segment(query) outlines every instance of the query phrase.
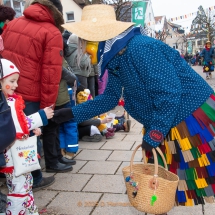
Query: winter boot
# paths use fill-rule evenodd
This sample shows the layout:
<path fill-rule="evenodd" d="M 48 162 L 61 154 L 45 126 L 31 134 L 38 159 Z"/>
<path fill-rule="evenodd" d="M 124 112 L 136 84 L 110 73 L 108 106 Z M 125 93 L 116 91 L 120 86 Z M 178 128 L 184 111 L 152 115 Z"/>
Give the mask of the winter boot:
<path fill-rule="evenodd" d="M 112 139 L 115 134 L 116 133 L 107 132 L 105 135 L 106 139 Z"/>
<path fill-rule="evenodd" d="M 107 131 L 113 133 L 116 131 L 116 128 L 108 128 Z"/>
<path fill-rule="evenodd" d="M 125 132 L 129 132 L 130 131 L 131 123 L 131 119 L 130 121 L 129 119 L 125 121 L 124 126 L 125 129 L 124 130 Z"/>

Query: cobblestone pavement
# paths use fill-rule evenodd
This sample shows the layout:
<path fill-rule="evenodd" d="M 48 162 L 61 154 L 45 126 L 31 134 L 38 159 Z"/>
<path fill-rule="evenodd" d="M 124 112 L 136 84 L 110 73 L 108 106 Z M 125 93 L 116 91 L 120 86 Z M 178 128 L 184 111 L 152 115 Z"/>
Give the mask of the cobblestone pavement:
<path fill-rule="evenodd" d="M 40 214 L 47 215 L 116 215 L 120 214 L 127 215 L 143 215 L 146 214 L 138 211 L 129 205 L 124 180 L 122 173 L 122 168 L 129 165 L 132 152 L 137 145 L 141 143 L 142 136 L 141 133 L 142 125 L 130 117 L 132 124 L 130 133 L 120 132 L 116 133 L 113 139 L 106 140 L 105 137 L 100 143 L 79 142 L 80 148 L 75 159 L 77 163 L 72 171 L 68 173 L 60 173 L 54 174 L 56 179 L 55 183 L 46 189 L 34 193 L 36 205 L 39 207 Z M 196 207 L 174 207 L 167 215 L 202 215 L 201 205 Z M 205 207 L 205 215 L 215 215 L 215 204 L 207 204 Z M 117 107 L 111 111 L 119 115 L 123 114 L 123 110 L 121 107 Z M 138 151 L 135 157 L 135 162 L 141 162 L 141 151 Z M 215 74 L 214 77 L 207 81 L 215 90 Z M 193 68 L 201 75 L 203 76 L 201 66 L 194 66 Z M 44 176 L 52 175 L 45 172 L 44 163 L 44 158 L 41 163 Z M 4 193 L 8 193 L 4 183 L 1 187 Z"/>

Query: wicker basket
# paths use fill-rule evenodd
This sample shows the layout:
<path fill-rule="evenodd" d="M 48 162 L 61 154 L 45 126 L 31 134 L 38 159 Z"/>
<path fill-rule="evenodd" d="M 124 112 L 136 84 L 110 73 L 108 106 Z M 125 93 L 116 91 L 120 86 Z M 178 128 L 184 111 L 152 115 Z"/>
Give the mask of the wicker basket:
<path fill-rule="evenodd" d="M 155 148 L 161 156 L 163 160 L 165 167 L 159 166 L 158 163 L 157 155 L 154 149 L 152 150 L 154 158 L 154 164 L 148 164 L 146 161 L 145 150 L 142 150 L 144 163 L 142 164 L 133 164 L 133 160 L 136 152 L 142 145 L 138 145 L 134 151 L 131 158 L 130 166 L 124 167 L 122 171 L 124 176 L 127 190 L 128 197 L 131 204 L 135 208 L 140 211 L 153 214 L 161 214 L 166 213 L 174 207 L 176 190 L 177 188 L 179 179 L 178 176 L 168 171 L 166 161 L 163 154 L 159 148 Z"/>

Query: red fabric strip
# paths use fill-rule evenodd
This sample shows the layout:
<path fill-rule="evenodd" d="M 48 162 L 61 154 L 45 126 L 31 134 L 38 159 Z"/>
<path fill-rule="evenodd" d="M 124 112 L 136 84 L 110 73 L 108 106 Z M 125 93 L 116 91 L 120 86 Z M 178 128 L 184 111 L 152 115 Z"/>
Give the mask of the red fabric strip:
<path fill-rule="evenodd" d="M 215 95 L 213 94 L 209 97 L 212 98 L 215 102 Z"/>
<path fill-rule="evenodd" d="M 188 189 L 186 192 L 189 199 L 192 199 L 192 194 Z"/>
<path fill-rule="evenodd" d="M 14 167 L 12 166 L 10 167 L 0 167 L 0 172 L 3 173 L 13 173 Z"/>
<path fill-rule="evenodd" d="M 7 196 L 20 197 L 25 197 L 29 195 L 27 194 L 7 194 Z"/>
<path fill-rule="evenodd" d="M 194 190 L 192 190 L 190 191 L 192 195 L 192 199 L 196 199 L 197 198 L 196 194 Z"/>

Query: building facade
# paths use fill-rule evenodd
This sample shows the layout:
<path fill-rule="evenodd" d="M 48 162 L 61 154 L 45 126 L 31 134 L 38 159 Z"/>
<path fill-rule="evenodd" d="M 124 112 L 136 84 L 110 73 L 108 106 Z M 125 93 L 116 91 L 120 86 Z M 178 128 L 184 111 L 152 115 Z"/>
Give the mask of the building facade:
<path fill-rule="evenodd" d="M 63 8 L 63 15 L 65 23 L 70 22 L 80 21 L 81 20 L 82 8 L 83 3 L 84 5 L 84 0 L 74 0 L 76 1 L 70 0 L 61 0 L 61 1 Z M 15 10 L 16 14 L 16 17 L 18 17 L 22 16 L 24 8 L 25 2 L 29 0 L 0 0 L 0 4 L 2 4 L 11 7 Z"/>

